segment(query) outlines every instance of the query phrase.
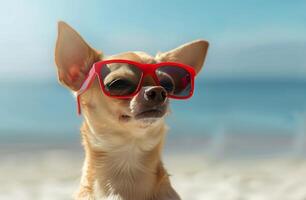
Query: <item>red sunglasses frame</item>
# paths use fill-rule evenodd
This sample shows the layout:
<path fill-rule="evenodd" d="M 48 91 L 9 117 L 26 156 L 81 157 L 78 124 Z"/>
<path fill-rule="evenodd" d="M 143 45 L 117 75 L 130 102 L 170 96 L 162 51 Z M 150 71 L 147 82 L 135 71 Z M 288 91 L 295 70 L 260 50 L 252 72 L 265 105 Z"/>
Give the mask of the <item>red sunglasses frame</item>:
<path fill-rule="evenodd" d="M 194 80 L 196 75 L 195 71 L 191 66 L 180 63 L 174 62 L 162 62 L 154 64 L 145 64 L 133 61 L 121 59 L 113 59 L 101 61 L 94 63 L 87 76 L 82 84 L 80 89 L 76 92 L 77 100 L 77 104 L 78 114 L 81 114 L 80 95 L 84 93 L 91 85 L 93 81 L 96 76 L 98 77 L 100 87 L 105 95 L 115 98 L 123 99 L 127 99 L 132 97 L 136 95 L 140 90 L 143 83 L 144 78 L 148 75 L 152 77 L 156 85 L 160 86 L 158 78 L 155 72 L 158 68 L 165 66 L 169 67 L 169 66 L 182 68 L 187 71 L 191 75 L 190 80 L 191 88 L 190 93 L 186 96 L 178 96 L 167 94 L 167 97 L 175 99 L 186 99 L 190 98 L 193 94 L 194 90 Z M 141 75 L 137 89 L 133 93 L 129 95 L 121 96 L 112 95 L 107 91 L 105 90 L 105 86 L 102 79 L 99 74 L 102 68 L 105 64 L 109 64 L 112 63 L 123 63 L 130 64 L 137 67 L 142 71 Z"/>

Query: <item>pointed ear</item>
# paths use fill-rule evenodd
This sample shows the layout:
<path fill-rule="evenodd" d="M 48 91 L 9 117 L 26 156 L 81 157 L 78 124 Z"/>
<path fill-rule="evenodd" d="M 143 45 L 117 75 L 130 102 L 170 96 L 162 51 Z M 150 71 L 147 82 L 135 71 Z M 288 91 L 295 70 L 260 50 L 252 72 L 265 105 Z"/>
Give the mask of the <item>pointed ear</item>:
<path fill-rule="evenodd" d="M 190 42 L 170 51 L 164 53 L 160 53 L 157 55 L 157 59 L 164 62 L 179 62 L 193 67 L 197 73 L 200 71 L 204 63 L 204 62 L 207 52 L 209 44 L 207 41 L 201 40 L 195 40 L 197 41 Z"/>
<path fill-rule="evenodd" d="M 76 91 L 81 87 L 81 85 L 94 62 L 98 61 L 100 59 L 101 55 L 88 45 L 76 31 L 64 22 L 58 22 L 58 36 L 56 44 L 55 55 L 55 60 L 57 67 L 59 81 L 64 85 L 73 90 Z"/>

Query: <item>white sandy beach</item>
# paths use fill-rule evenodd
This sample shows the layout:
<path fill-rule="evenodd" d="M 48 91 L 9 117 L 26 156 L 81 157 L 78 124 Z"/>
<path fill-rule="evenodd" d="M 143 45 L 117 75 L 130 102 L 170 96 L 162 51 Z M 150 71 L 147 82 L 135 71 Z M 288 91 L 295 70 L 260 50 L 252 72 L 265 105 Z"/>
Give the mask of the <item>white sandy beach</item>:
<path fill-rule="evenodd" d="M 267 159 L 261 159 L 222 161 L 214 161 L 203 158 L 203 156 L 178 154 L 179 155 L 168 154 L 164 158 L 168 170 L 172 176 L 172 183 L 181 196 L 183 200 L 306 200 L 306 160 L 285 158 L 279 159 L 275 158 Z M 80 152 L 51 150 L 42 152 L 37 151 L 31 154 L 27 153 L 20 153 L 1 156 L 0 175 L 0 200 L 63 200 L 72 199 L 71 195 L 77 187 L 82 163 L 82 156 Z"/>

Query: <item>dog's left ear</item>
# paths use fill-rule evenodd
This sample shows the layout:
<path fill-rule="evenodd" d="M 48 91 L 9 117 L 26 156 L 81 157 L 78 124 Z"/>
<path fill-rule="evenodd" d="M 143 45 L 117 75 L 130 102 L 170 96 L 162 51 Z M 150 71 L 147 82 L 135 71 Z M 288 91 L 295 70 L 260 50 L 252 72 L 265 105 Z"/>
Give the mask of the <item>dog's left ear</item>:
<path fill-rule="evenodd" d="M 183 45 L 170 51 L 163 53 L 159 53 L 156 58 L 160 61 L 167 62 L 179 62 L 193 67 L 197 73 L 200 71 L 204 63 L 206 56 L 209 44 L 207 41 L 201 40 L 197 40 Z"/>
<path fill-rule="evenodd" d="M 57 66 L 58 72 L 58 78 L 61 83 L 62 84 L 74 91 L 79 90 L 82 84 L 94 62 L 98 61 L 101 57 L 101 53 L 97 52 L 86 43 L 83 39 L 74 29 L 64 22 L 60 21 L 58 24 L 58 36 L 56 44 L 55 55 L 55 61 Z"/>

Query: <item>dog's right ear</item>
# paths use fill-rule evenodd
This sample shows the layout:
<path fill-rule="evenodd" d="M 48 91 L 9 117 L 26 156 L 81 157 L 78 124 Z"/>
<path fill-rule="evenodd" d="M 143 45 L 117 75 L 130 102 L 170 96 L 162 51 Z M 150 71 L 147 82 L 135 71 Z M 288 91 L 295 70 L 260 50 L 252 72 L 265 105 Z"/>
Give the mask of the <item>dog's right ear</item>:
<path fill-rule="evenodd" d="M 69 88 L 74 91 L 79 90 L 85 78 L 88 73 L 94 62 L 100 60 L 101 55 L 87 44 L 77 32 L 67 24 L 61 21 L 58 24 L 58 36 L 56 44 L 55 55 L 55 60 L 57 67 L 58 74 L 58 78 L 61 83 Z"/>

